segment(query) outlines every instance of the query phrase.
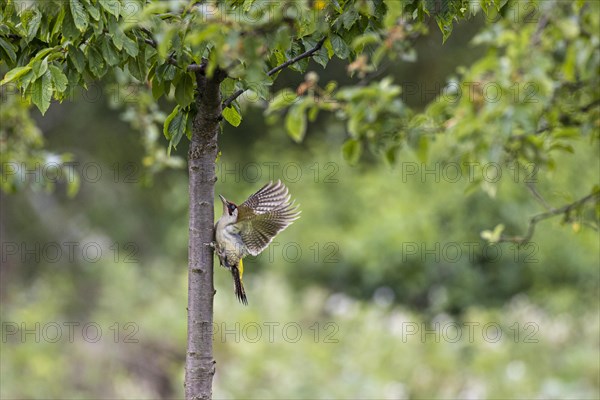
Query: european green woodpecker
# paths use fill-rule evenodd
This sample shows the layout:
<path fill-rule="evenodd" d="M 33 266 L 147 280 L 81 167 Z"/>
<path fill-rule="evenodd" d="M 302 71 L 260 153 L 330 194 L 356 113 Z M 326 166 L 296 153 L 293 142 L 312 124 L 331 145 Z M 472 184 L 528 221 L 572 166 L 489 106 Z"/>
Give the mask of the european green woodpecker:
<path fill-rule="evenodd" d="M 213 246 L 222 266 L 230 270 L 233 276 L 235 293 L 240 302 L 247 305 L 247 299 L 242 281 L 243 269 L 243 258 L 249 254 L 255 256 L 262 252 L 279 232 L 283 230 L 299 217 L 300 212 L 291 200 L 287 188 L 279 179 L 276 183 L 270 182 L 253 194 L 239 206 L 220 195 L 223 206 L 223 214 L 215 226 L 215 242 L 211 245 Z"/>

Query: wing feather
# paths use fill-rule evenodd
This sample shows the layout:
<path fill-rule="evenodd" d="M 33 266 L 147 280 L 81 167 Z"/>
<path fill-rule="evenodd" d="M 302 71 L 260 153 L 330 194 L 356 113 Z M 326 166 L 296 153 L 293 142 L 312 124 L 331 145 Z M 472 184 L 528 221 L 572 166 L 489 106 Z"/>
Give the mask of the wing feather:
<path fill-rule="evenodd" d="M 286 186 L 279 180 L 276 183 L 270 182 L 257 191 L 238 207 L 238 223 L 241 237 L 248 250 L 251 255 L 257 255 L 265 249 L 273 239 L 277 233 L 283 230 L 294 221 L 299 218 L 300 212 L 294 201 L 290 202 L 291 197 Z"/>

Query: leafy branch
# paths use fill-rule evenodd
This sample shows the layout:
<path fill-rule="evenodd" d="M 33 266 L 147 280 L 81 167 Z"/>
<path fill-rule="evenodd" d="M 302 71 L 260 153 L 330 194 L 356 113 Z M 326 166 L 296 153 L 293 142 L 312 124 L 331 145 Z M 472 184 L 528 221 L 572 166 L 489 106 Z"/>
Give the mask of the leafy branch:
<path fill-rule="evenodd" d="M 549 211 L 538 214 L 532 217 L 529 221 L 529 225 L 526 234 L 523 236 L 501 236 L 498 242 L 509 242 L 521 245 L 530 241 L 534 234 L 537 223 L 544 220 L 560 215 L 564 215 L 567 221 L 572 211 L 581 207 L 590 202 L 600 202 L 600 190 L 595 189 L 592 193 L 582 198 L 559 208 L 551 209 Z"/>
<path fill-rule="evenodd" d="M 314 47 L 295 57 L 275 67 L 266 73 L 269 76 L 271 76 L 282 70 L 287 67 L 303 59 L 313 56 L 316 52 L 320 50 L 324 43 L 326 39 L 326 37 L 321 38 Z M 232 102 L 236 100 L 240 95 L 244 93 L 247 89 L 239 89 L 236 91 L 224 101 L 222 105 L 222 110 L 230 106 Z"/>

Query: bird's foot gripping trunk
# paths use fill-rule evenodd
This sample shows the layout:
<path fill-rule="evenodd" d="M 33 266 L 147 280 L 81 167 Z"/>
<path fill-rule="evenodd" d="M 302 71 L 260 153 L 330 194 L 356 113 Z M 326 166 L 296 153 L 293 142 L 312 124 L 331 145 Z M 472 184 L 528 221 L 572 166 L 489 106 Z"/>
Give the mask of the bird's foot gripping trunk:
<path fill-rule="evenodd" d="M 249 304 L 248 303 L 241 277 L 240 271 L 237 266 L 232 266 L 231 269 L 234 281 L 234 290 L 237 297 L 239 301 L 245 305 Z"/>

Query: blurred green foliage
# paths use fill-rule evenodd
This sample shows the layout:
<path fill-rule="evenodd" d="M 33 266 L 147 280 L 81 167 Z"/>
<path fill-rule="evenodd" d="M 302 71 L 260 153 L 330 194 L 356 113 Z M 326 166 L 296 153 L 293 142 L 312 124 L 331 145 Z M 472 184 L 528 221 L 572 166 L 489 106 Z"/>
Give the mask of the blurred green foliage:
<path fill-rule="evenodd" d="M 587 229 L 576 232 L 557 221 L 546 221 L 540 228 L 531 247 L 515 252 L 509 243 L 498 245 L 503 257 L 485 258 L 479 231 L 500 222 L 515 230 L 524 229 L 526 219 L 534 210 L 529 194 L 507 168 L 495 199 L 478 192 L 465 196 L 470 181 L 444 182 L 442 172 L 421 177 L 422 167 L 416 155 L 402 150 L 400 164 L 351 167 L 344 162 L 336 142 L 341 139 L 339 128 L 324 121 L 323 129 L 310 134 L 302 145 L 292 147 L 280 127 L 266 131 L 257 123 L 258 138 L 251 147 L 235 148 L 235 130 L 225 130 L 216 191 L 240 200 L 269 178 L 285 178 L 304 215 L 260 257 L 248 260 L 246 278 L 250 306 L 242 309 L 233 296 L 229 274 L 218 267 L 216 271 L 215 348 L 217 367 L 214 398 L 326 398 L 569 397 L 594 398 L 598 391 L 597 334 L 598 259 L 597 234 Z M 107 109 L 107 129 L 99 119 L 96 129 L 105 130 L 106 151 L 89 156 L 86 142 L 71 149 L 78 159 L 102 165 L 103 179 L 92 184 L 85 179 L 76 198 L 25 191 L 3 199 L 3 242 L 25 243 L 29 247 L 74 239 L 80 244 L 71 263 L 65 252 L 59 261 L 24 259 L 11 254 L 3 264 L 2 321 L 35 331 L 35 322 L 40 323 L 38 344 L 33 334 L 12 333 L 2 345 L 2 398 L 169 398 L 181 396 L 186 327 L 187 189 L 186 177 L 174 171 L 158 174 L 151 189 L 115 178 L 112 163 L 140 165 L 144 149 L 138 145 L 117 153 L 108 150 L 122 140 L 136 141 Z M 566 153 L 559 161 L 567 167 L 556 171 L 539 186 L 565 185 L 576 190 L 580 182 L 599 178 L 592 169 L 583 173 L 575 167 L 584 161 Z M 49 147 L 60 149 L 77 131 L 78 120 L 64 116 L 49 134 Z M 454 261 L 454 253 L 406 254 L 406 246 L 413 244 L 434 250 L 436 245 L 460 244 L 463 256 Z M 83 259 L 79 249 L 87 242 L 99 243 L 104 256 L 94 264 Z M 96 335 L 93 327 L 84 338 L 81 328 L 92 321 L 103 329 L 99 343 L 90 342 Z M 98 109 L 98 105 L 74 104 L 66 114 L 86 116 L 85 108 Z M 43 339 L 54 336 L 53 321 L 62 326 L 62 339 L 53 344 Z M 494 343 L 496 324 L 483 336 L 486 323 L 498 324 L 502 330 L 502 339 Z M 68 339 L 68 322 L 76 322 L 73 344 Z M 462 338 L 453 344 L 454 334 L 452 322 L 461 328 Z M 420 339 L 425 327 L 438 331 L 439 344 L 432 333 Z M 445 150 L 443 142 L 430 150 L 433 158 Z M 464 244 L 478 243 L 473 259 Z M 118 262 L 114 261 L 113 243 L 119 245 Z M 137 247 L 134 254 L 124 247 L 131 242 Z M 23 223 L 33 217 L 40 222 L 34 226 Z M 141 169 L 130 177 L 141 182 Z M 409 173 L 415 164 L 421 169 L 418 174 Z M 296 342 L 298 325 L 303 335 Z M 426 167 L 435 172 L 435 162 Z M 298 259 L 293 249 L 303 251 Z M 471 323 L 473 341 L 468 340 Z"/>
<path fill-rule="evenodd" d="M 292 93 L 278 104 L 275 96 L 266 112 L 242 99 L 233 107 L 244 115 L 239 128 L 225 127 L 220 138 L 217 191 L 238 202 L 268 180 L 282 178 L 302 207 L 303 216 L 279 237 L 264 254 L 245 263 L 249 307 L 241 307 L 234 298 L 229 275 L 218 267 L 215 272 L 215 398 L 600 398 L 599 246 L 594 212 L 540 222 L 531 243 L 522 246 L 484 241 L 481 233 L 503 224 L 505 233 L 524 234 L 529 218 L 542 210 L 525 185 L 531 181 L 549 204 L 556 207 L 585 196 L 599 179 L 598 107 L 578 111 L 598 98 L 598 6 L 593 2 L 493 2 L 508 19 L 487 25 L 483 16 L 469 25 L 458 24 L 447 38 L 449 12 L 436 15 L 430 25 L 416 23 L 409 47 L 400 30 L 385 58 L 374 49 L 345 76 L 341 62 L 333 60 L 322 70 L 318 59 L 303 66 L 313 72 L 303 78 L 284 72 L 272 91 Z M 17 96 L 2 97 L 2 162 L 47 160 L 48 154 L 71 154 L 70 158 L 55 156 L 62 167 L 76 172 L 54 180 L 42 175 L 2 174 L 0 233 L 2 237 L 0 392 L 1 398 L 181 398 L 186 335 L 188 202 L 186 174 L 163 168 L 181 166 L 187 150 L 180 144 L 168 158 L 159 126 L 174 106 L 154 101 L 151 91 L 133 90 L 119 71 L 94 101 L 84 95 L 49 108 L 44 119 L 34 112 L 40 130 L 33 125 Z M 498 83 L 503 102 L 456 100 L 447 89 L 468 81 Z M 535 83 L 537 104 L 514 102 L 512 82 Z M 374 66 L 386 62 L 393 81 L 370 75 Z M 511 3 L 523 12 L 531 4 L 538 13 L 511 19 Z M 392 10 L 383 25 L 392 30 L 401 10 Z M 369 35 L 346 43 L 349 49 L 368 45 Z M 123 98 L 128 107 L 124 117 L 106 105 L 121 106 Z M 175 94 L 177 83 L 171 85 L 172 101 L 185 101 L 185 93 Z M 531 44 L 544 17 L 546 21 L 535 47 Z M 261 58 L 254 70 L 240 72 L 265 74 Z M 433 82 L 439 82 L 440 97 L 429 93 Z M 129 51 L 117 54 L 132 68 Z M 110 14 L 110 2 L 100 1 L 102 9 Z M 473 24 L 484 29 L 474 39 Z M 232 28 L 222 42 L 238 35 Z M 140 46 L 142 37 L 128 31 Z M 63 250 L 56 258 L 54 242 Z M 142 140 L 130 130 L 143 131 Z M 487 19 L 497 18 L 490 7 Z M 74 243 L 72 258 L 67 243 Z"/>

